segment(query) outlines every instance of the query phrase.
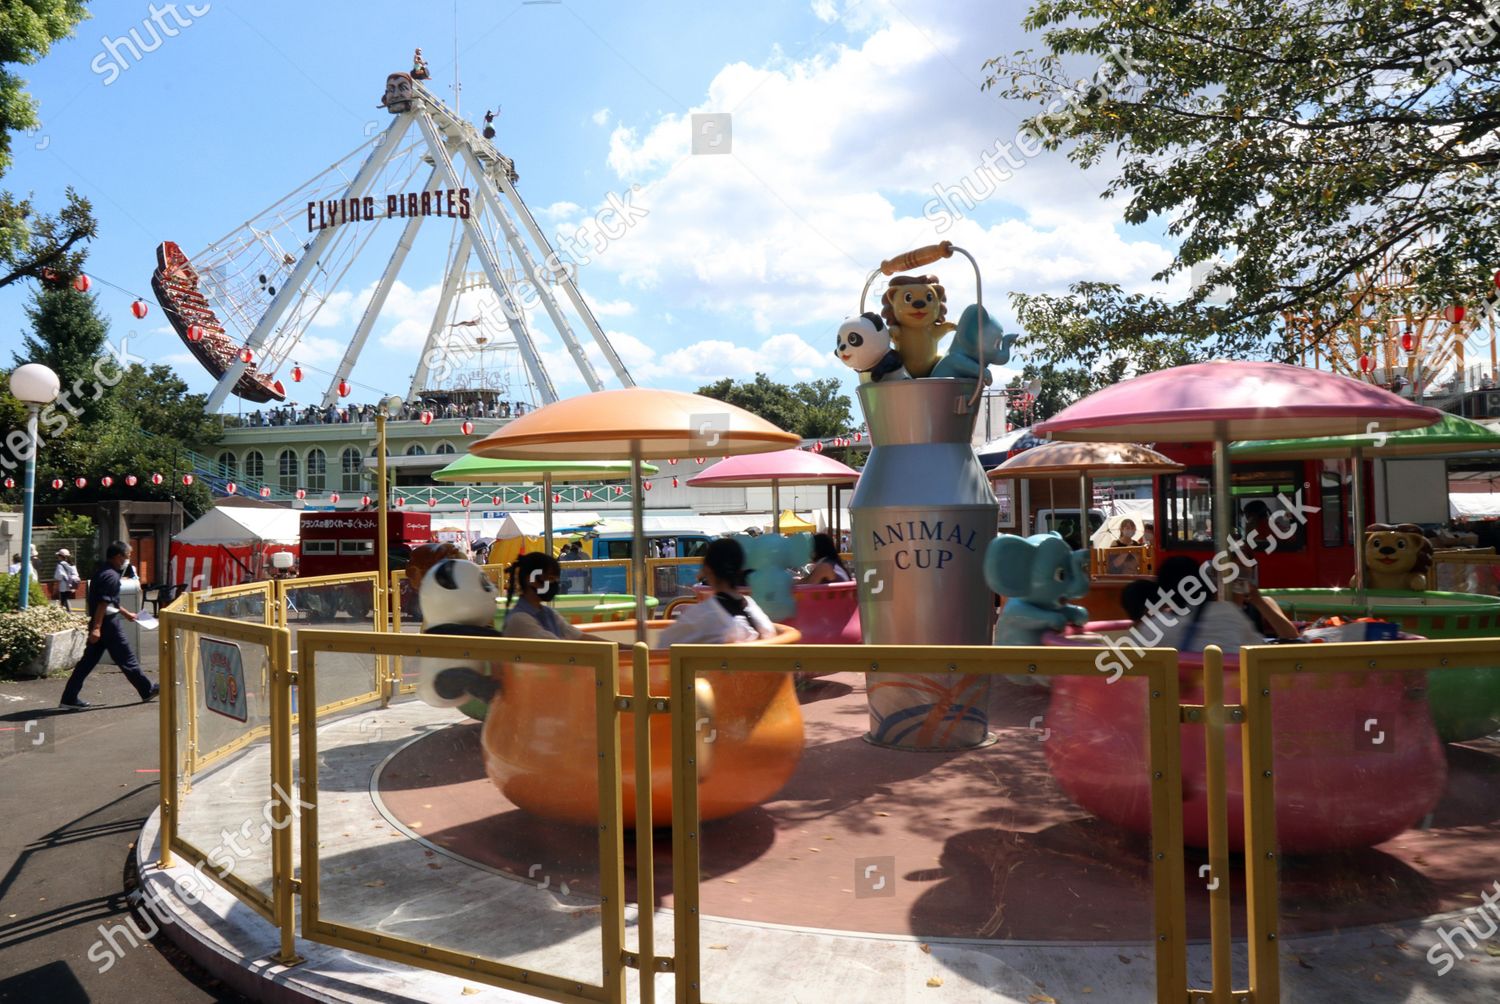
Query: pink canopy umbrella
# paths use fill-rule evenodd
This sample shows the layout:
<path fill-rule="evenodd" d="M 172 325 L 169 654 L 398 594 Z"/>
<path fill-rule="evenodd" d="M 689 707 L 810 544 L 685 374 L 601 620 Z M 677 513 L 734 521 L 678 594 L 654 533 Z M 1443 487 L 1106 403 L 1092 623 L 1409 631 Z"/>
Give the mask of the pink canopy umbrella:
<path fill-rule="evenodd" d="M 774 452 L 730 457 L 707 468 L 686 482 L 689 487 L 772 487 L 775 531 L 780 531 L 779 487 L 783 485 L 810 486 L 824 485 L 830 487 L 848 485 L 858 480 L 858 471 L 830 457 L 807 450 L 791 449 Z"/>
<path fill-rule="evenodd" d="M 1272 362 L 1208 361 L 1155 372 L 1107 387 L 1034 427 L 1033 432 L 1062 440 L 1192 442 L 1214 443 L 1215 539 L 1219 551 L 1228 549 L 1230 510 L 1228 445 L 1231 440 L 1346 435 L 1426 427 L 1440 419 L 1442 412 L 1415 404 L 1365 382 L 1324 371 Z M 1362 486 L 1356 458 L 1352 505 L 1356 528 L 1362 517 Z"/>

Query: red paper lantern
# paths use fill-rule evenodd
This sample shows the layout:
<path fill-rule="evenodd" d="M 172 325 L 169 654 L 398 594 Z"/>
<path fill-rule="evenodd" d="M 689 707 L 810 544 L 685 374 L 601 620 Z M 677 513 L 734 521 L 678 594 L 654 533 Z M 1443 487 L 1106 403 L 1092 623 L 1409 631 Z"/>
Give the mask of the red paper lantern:
<path fill-rule="evenodd" d="M 677 458 L 669 458 L 668 461 L 669 465 L 675 465 L 679 462 Z"/>
<path fill-rule="evenodd" d="M 103 487 L 107 488 L 112 486 L 113 482 L 113 477 L 106 475 L 101 478 L 100 482 Z"/>
<path fill-rule="evenodd" d="M 340 499 L 340 495 L 336 492 L 329 494 L 329 502 L 333 504 L 337 504 Z"/>
<path fill-rule="evenodd" d="M 474 430 L 474 425 L 471 421 L 465 420 L 461 426 L 461 431 L 463 435 L 467 436 L 472 434 Z"/>
<path fill-rule="evenodd" d="M 428 497 L 427 503 L 429 507 L 435 507 L 437 503 L 436 497 Z"/>
<path fill-rule="evenodd" d="M 1418 344 L 1415 334 L 1410 330 L 1405 330 L 1401 336 L 1400 340 L 1400 344 L 1403 351 L 1409 353 L 1414 352 Z"/>
<path fill-rule="evenodd" d="M 195 323 L 188 326 L 186 333 L 187 339 L 192 342 L 197 342 L 202 340 L 205 336 L 205 330 L 203 326 Z"/>
<path fill-rule="evenodd" d="M 240 359 L 247 364 L 253 363 L 254 358 L 252 350 L 247 346 L 240 351 Z"/>
<path fill-rule="evenodd" d="M 151 481 L 153 485 L 161 485 L 165 478 L 159 473 L 153 473 L 151 476 Z"/>
<path fill-rule="evenodd" d="M 350 396 L 351 388 L 350 384 L 345 380 L 341 380 L 337 388 L 339 396 L 344 397 Z"/>
<path fill-rule="evenodd" d="M 467 509 L 470 505 L 470 498 L 465 497 L 460 500 L 460 506 Z"/>
<path fill-rule="evenodd" d="M 125 479 L 126 486 L 134 487 L 138 482 L 138 478 L 134 475 L 127 475 Z"/>
<path fill-rule="evenodd" d="M 371 505 L 372 500 L 370 496 L 364 495 L 361 499 L 362 506 L 367 507 Z"/>
<path fill-rule="evenodd" d="M 644 490 L 649 492 L 652 488 L 652 482 L 648 480 L 642 482 L 643 491 Z"/>
<path fill-rule="evenodd" d="M 237 485 L 233 481 L 226 483 L 225 488 L 226 494 L 233 495 L 237 493 Z"/>
<path fill-rule="evenodd" d="M 1445 309 L 1444 314 L 1445 319 L 1454 324 L 1463 322 L 1466 316 L 1466 308 L 1461 305 L 1452 305 Z"/>
<path fill-rule="evenodd" d="M 559 493 L 552 493 L 552 501 L 554 505 L 561 503 L 562 499 Z"/>
<path fill-rule="evenodd" d="M 73 281 L 72 285 L 75 290 L 79 292 L 87 292 L 91 286 L 91 281 L 86 274 L 79 274 Z"/>
<path fill-rule="evenodd" d="M 259 493 L 262 498 L 269 498 L 272 493 L 271 489 L 268 487 L 262 487 Z"/>
<path fill-rule="evenodd" d="M 305 499 L 306 495 L 305 489 L 298 488 L 295 492 L 295 498 L 299 500 Z"/>
<path fill-rule="evenodd" d="M 700 465 L 704 464 L 706 460 L 706 457 L 700 456 L 694 458 L 695 462 Z"/>
<path fill-rule="evenodd" d="M 13 489 L 15 486 L 15 482 L 13 478 L 8 477 L 4 479 L 4 487 L 7 489 Z"/>
<path fill-rule="evenodd" d="M 820 441 L 814 444 L 812 448 L 814 452 L 821 454 L 824 449 L 824 444 Z"/>
<path fill-rule="evenodd" d="M 85 488 L 87 485 L 87 478 L 79 477 L 74 480 L 75 487 L 81 489 Z"/>
<path fill-rule="evenodd" d="M 143 299 L 136 299 L 132 304 L 131 309 L 133 316 L 137 319 L 142 319 L 146 317 L 149 311 L 149 306 Z"/>
<path fill-rule="evenodd" d="M 492 505 L 497 506 L 497 507 L 502 505 L 503 501 L 501 496 L 492 496 Z"/>
<path fill-rule="evenodd" d="M 1368 374 L 1374 368 L 1374 360 L 1367 354 L 1361 354 L 1358 361 L 1359 367 L 1362 373 Z"/>
<path fill-rule="evenodd" d="M 614 486 L 614 493 L 617 497 L 623 494 L 623 490 L 624 490 L 622 486 Z"/>
<path fill-rule="evenodd" d="M 532 496 L 529 494 L 523 494 L 523 500 L 524 504 L 530 505 L 532 502 Z"/>
<path fill-rule="evenodd" d="M 64 482 L 59 478 L 55 478 L 51 483 L 52 488 L 55 490 L 60 490 L 63 486 Z"/>
<path fill-rule="evenodd" d="M 303 378 L 303 371 L 299 365 L 294 364 L 291 374 L 294 382 L 301 382 Z"/>
<path fill-rule="evenodd" d="M 1494 284 L 1498 287 L 1500 287 L 1500 270 L 1497 270 L 1493 277 Z"/>
<path fill-rule="evenodd" d="M 857 433 L 853 436 L 855 443 L 862 441 L 862 433 Z"/>
<path fill-rule="evenodd" d="M 398 497 L 394 500 L 394 504 L 396 508 L 404 507 L 406 501 L 404 497 Z"/>
<path fill-rule="evenodd" d="M 429 411 L 422 411 L 419 416 L 420 420 L 423 425 L 430 425 L 433 420 L 433 414 Z"/>
<path fill-rule="evenodd" d="M 185 474 L 182 478 L 182 482 L 184 486 L 191 486 L 193 482 L 193 475 L 189 474 Z"/>
<path fill-rule="evenodd" d="M 672 487 L 676 488 L 679 487 L 679 483 L 678 478 L 674 476 L 672 479 Z"/>

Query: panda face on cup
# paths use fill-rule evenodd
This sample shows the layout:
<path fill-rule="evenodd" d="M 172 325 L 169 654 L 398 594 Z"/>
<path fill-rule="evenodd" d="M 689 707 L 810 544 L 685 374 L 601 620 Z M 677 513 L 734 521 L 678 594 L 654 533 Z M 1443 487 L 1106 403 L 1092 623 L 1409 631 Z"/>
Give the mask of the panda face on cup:
<path fill-rule="evenodd" d="M 882 318 L 874 312 L 867 312 L 861 315 L 846 319 L 839 328 L 834 353 L 845 365 L 858 372 L 867 372 L 881 362 L 891 348 L 889 332 Z"/>
<path fill-rule="evenodd" d="M 446 559 L 433 566 L 422 579 L 419 591 L 419 601 L 426 624 L 465 624 L 477 626 L 491 626 L 494 620 L 498 590 L 479 566 L 467 560 Z"/>

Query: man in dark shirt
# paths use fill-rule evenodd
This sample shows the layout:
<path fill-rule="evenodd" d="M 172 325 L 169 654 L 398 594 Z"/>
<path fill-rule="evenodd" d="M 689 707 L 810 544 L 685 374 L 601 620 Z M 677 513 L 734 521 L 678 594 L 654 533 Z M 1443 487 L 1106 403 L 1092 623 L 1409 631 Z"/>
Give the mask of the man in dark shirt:
<path fill-rule="evenodd" d="M 159 689 L 144 674 L 124 632 L 121 617 L 136 621 L 136 615 L 120 607 L 121 572 L 128 564 L 131 550 L 128 544 L 117 541 L 107 547 L 105 563 L 90 581 L 87 594 L 88 633 L 86 650 L 66 684 L 60 704 L 64 709 L 84 709 L 92 706 L 80 698 L 81 689 L 86 679 L 107 652 L 145 702 L 156 696 Z"/>

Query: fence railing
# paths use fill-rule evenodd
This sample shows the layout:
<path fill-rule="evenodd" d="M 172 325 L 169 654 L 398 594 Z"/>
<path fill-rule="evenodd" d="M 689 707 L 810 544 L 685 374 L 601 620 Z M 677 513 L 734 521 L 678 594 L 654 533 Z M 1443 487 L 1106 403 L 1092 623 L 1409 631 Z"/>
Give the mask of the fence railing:
<path fill-rule="evenodd" d="M 375 590 L 376 609 L 389 610 L 397 589 L 380 589 L 370 575 L 261 584 L 181 597 L 163 610 L 160 635 L 162 865 L 179 857 L 224 887 L 280 930 L 279 963 L 295 964 L 297 937 L 557 1000 L 601 1001 L 656 1000 L 656 979 L 670 973 L 678 1002 L 712 1000 L 729 971 L 718 952 L 705 959 L 704 926 L 714 918 L 703 902 L 701 791 L 704 717 L 696 688 L 706 678 L 728 693 L 733 681 L 847 670 L 851 665 L 924 677 L 1099 679 L 1101 649 L 1080 647 L 762 646 L 679 646 L 654 656 L 641 644 L 627 651 L 595 642 L 531 642 L 378 630 L 356 630 L 305 626 L 285 601 L 308 589 L 361 586 Z M 1204 656 L 1202 705 L 1181 703 L 1179 660 L 1173 650 L 1147 649 L 1122 670 L 1142 694 L 1146 757 L 1141 784 L 1149 793 L 1151 927 L 1157 1000 L 1280 1000 L 1278 869 L 1275 808 L 1276 700 L 1288 680 L 1470 669 L 1495 663 L 1496 639 L 1251 647 L 1240 651 L 1239 700 L 1225 698 L 1223 660 L 1213 647 Z M 570 737 L 591 767 L 597 829 L 588 892 L 564 892 L 568 932 L 555 934 L 597 961 L 587 973 L 557 960 L 545 938 L 513 918 L 537 903 L 537 882 L 499 882 L 476 891 L 416 858 L 408 873 L 383 861 L 375 872 L 357 852 L 369 838 L 346 829 L 320 786 L 350 748 L 379 739 L 383 720 L 420 731 L 453 720 L 421 717 L 424 704 L 391 702 L 404 691 L 402 665 L 429 672 L 435 667 L 472 666 L 512 687 L 518 701 L 541 679 L 587 695 L 585 732 Z M 1249 986 L 1232 990 L 1229 881 L 1210 886 L 1212 987 L 1194 990 L 1189 979 L 1181 729 L 1204 726 L 1212 873 L 1228 876 L 1222 848 L 1228 823 L 1225 733 L 1232 725 L 1241 728 Z M 629 867 L 624 823 L 627 806 L 634 819 L 652 819 L 659 724 L 668 729 L 673 903 L 671 950 L 658 949 L 655 926 L 657 876 L 651 840 L 636 840 Z M 480 921 L 496 911 L 487 932 L 529 930 L 533 940 L 496 950 L 493 943 L 448 929 L 424 935 L 387 925 L 400 893 L 451 898 Z M 265 845 L 231 858 L 213 841 L 239 813 L 267 822 Z M 634 884 L 635 942 L 627 943 L 627 875 Z M 299 726 L 298 775 L 293 777 L 293 729 L 311 707 L 315 722 Z M 215 772 L 214 797 L 194 796 L 194 780 Z M 407 830 L 414 847 L 437 847 L 419 830 Z M 247 604 L 234 615 L 204 613 L 230 607 L 230 600 Z M 293 798 L 303 802 L 300 828 L 293 829 Z M 538 821 L 534 840 L 550 840 L 548 824 Z M 381 894 L 400 872 L 407 886 Z"/>

